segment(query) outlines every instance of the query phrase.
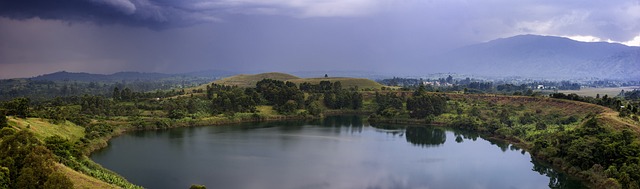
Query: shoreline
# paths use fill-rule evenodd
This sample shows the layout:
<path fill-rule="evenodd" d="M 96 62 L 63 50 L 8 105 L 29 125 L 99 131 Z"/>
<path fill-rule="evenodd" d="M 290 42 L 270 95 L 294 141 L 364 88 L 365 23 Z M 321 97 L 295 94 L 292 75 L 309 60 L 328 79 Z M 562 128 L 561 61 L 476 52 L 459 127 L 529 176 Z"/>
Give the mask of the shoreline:
<path fill-rule="evenodd" d="M 108 146 L 108 141 L 115 137 L 117 137 L 128 132 L 145 131 L 161 130 L 178 128 L 189 127 L 195 127 L 216 126 L 228 124 L 257 123 L 263 123 L 283 121 L 310 120 L 316 120 L 325 118 L 327 116 L 352 115 L 361 115 L 366 116 L 373 112 L 370 111 L 357 110 L 329 110 L 318 116 L 306 115 L 281 115 L 246 118 L 241 117 L 237 119 L 233 119 L 225 118 L 225 120 L 208 120 L 204 119 L 184 120 L 171 120 L 174 122 L 166 127 L 158 128 L 159 127 L 139 128 L 132 128 L 129 122 L 130 127 L 121 126 L 108 135 L 96 139 L 83 148 L 83 154 L 88 157 L 94 152 Z"/>
<path fill-rule="evenodd" d="M 561 165 L 567 165 L 568 163 L 564 161 L 551 161 L 550 158 L 545 158 L 539 154 L 534 154 L 531 149 L 532 145 L 523 140 L 513 136 L 502 136 L 484 131 L 473 130 L 457 127 L 448 123 L 440 122 L 426 123 L 426 120 L 422 119 L 408 119 L 404 118 L 398 119 L 377 118 L 368 120 L 370 124 L 382 123 L 383 124 L 399 124 L 415 126 L 429 126 L 453 129 L 458 129 L 464 131 L 476 132 L 482 138 L 490 140 L 496 140 L 513 145 L 529 153 L 532 158 L 538 161 L 567 176 L 578 181 L 588 188 L 598 188 L 598 183 L 603 183 L 608 180 L 594 180 L 598 182 L 589 182 L 592 180 L 587 176 L 582 176 L 581 172 L 572 173 L 571 168 L 573 167 L 565 167 Z"/>
<path fill-rule="evenodd" d="M 611 186 L 620 186 L 616 182 L 612 184 L 612 179 L 598 172 L 591 172 L 591 169 L 578 169 L 569 163 L 565 156 L 549 156 L 541 151 L 536 152 L 533 145 L 534 141 L 528 141 L 510 132 L 500 132 L 491 124 L 496 124 L 495 120 L 483 120 L 475 118 L 470 123 L 468 114 L 452 114 L 439 116 L 433 123 L 423 119 L 370 117 L 365 119 L 370 125 L 381 124 L 394 124 L 443 127 L 475 132 L 490 140 L 499 140 L 515 146 L 529 152 L 535 160 L 548 164 L 551 168 L 564 174 L 589 188 L 597 188 Z M 370 115 L 373 111 L 342 109 L 340 110 L 328 110 L 317 116 L 312 116 L 307 114 L 285 115 L 240 113 L 233 116 L 216 116 L 193 119 L 187 118 L 176 120 L 165 118 L 143 118 L 144 125 L 133 126 L 134 121 L 129 119 L 123 120 L 112 119 L 105 122 L 109 124 L 115 124 L 115 130 L 110 134 L 91 141 L 93 142 L 82 150 L 87 150 L 86 157 L 97 150 L 107 147 L 110 139 L 126 132 L 137 131 L 166 129 L 184 127 L 207 126 L 256 122 L 268 122 L 292 120 L 314 120 L 321 119 L 327 116 L 356 114 L 357 115 Z M 516 109 L 520 107 L 531 106 L 526 111 L 533 112 L 543 109 L 543 114 L 555 111 L 569 112 L 562 115 L 587 115 L 583 120 L 570 125 L 570 129 L 582 125 L 588 120 L 589 116 L 585 112 L 593 112 L 593 118 L 604 119 L 609 119 L 606 113 L 611 110 L 601 106 L 580 102 L 545 98 L 527 97 L 515 97 L 488 95 L 472 95 L 468 96 L 456 95 L 447 95 L 450 99 L 482 108 L 491 108 L 483 111 L 491 113 L 497 111 L 496 107 Z M 469 110 L 469 105 L 462 105 Z M 615 130 L 621 129 L 616 127 L 610 127 Z M 524 112 L 525 108 L 517 111 Z M 554 132 L 554 128 L 547 132 Z M 501 104 L 510 104 L 504 106 Z M 550 109 L 547 107 L 555 107 Z"/>
<path fill-rule="evenodd" d="M 74 162 L 76 164 L 81 164 L 82 159 L 97 167 L 92 171 L 97 171 L 106 172 L 125 181 L 125 186 L 114 183 L 112 180 L 104 180 L 101 178 L 95 176 L 91 173 L 80 170 L 76 170 L 88 176 L 98 179 L 105 183 L 123 188 L 143 188 L 127 180 L 127 178 L 111 170 L 110 170 L 95 162 L 90 158 L 91 154 L 107 147 L 110 140 L 128 132 L 161 130 L 188 127 L 193 127 L 216 126 L 228 124 L 236 124 L 256 122 L 274 122 L 292 120 L 315 120 L 322 119 L 327 116 L 344 115 L 369 115 L 372 111 L 360 110 L 345 109 L 343 110 L 329 110 L 317 116 L 307 115 L 269 115 L 258 117 L 240 117 L 232 120 L 231 117 L 224 117 L 224 119 L 210 120 L 202 119 L 202 118 L 194 120 L 172 120 L 171 124 L 161 128 L 156 127 L 142 128 L 133 128 L 131 120 L 127 120 L 125 125 L 120 122 L 116 123 L 116 120 L 107 120 L 106 124 L 111 124 L 116 127 L 112 132 L 107 135 L 97 138 L 91 140 L 80 149 L 83 156 Z M 148 123 L 155 120 L 148 120 L 144 123 Z M 208 118 L 221 118 L 219 117 L 205 117 Z"/>
<path fill-rule="evenodd" d="M 589 188 L 596 188 L 594 183 L 589 182 L 589 178 L 580 177 L 580 174 L 571 174 L 568 169 L 556 165 L 556 163 L 531 152 L 531 145 L 526 142 L 515 137 L 505 137 L 485 132 L 465 129 L 452 126 L 448 123 L 441 122 L 429 123 L 422 119 L 371 119 L 365 116 L 362 120 L 368 122 L 370 126 L 377 124 L 396 124 L 406 126 L 433 127 L 438 127 L 450 129 L 459 129 L 463 131 L 469 131 L 478 133 L 483 138 L 490 140 L 495 140 L 507 143 L 515 146 L 529 153 L 532 158 L 547 165 L 553 169 L 560 172 L 573 179 L 578 181 Z M 354 115 L 366 115 L 371 112 L 361 111 L 347 111 L 350 113 L 338 112 L 334 112 L 322 115 L 323 116 L 305 116 L 293 115 L 272 117 L 267 119 L 249 119 L 229 120 L 218 122 L 212 124 L 208 122 L 197 122 L 200 123 L 208 123 L 206 124 L 177 124 L 165 128 L 143 129 L 122 128 L 116 131 L 111 135 L 99 139 L 105 140 L 105 143 L 97 148 L 92 148 L 90 152 L 86 156 L 87 159 L 96 164 L 101 166 L 103 166 L 95 162 L 90 158 L 91 154 L 104 148 L 108 147 L 108 142 L 112 139 L 128 132 L 147 131 L 160 130 L 189 127 L 218 126 L 228 124 L 255 123 L 263 123 L 293 120 L 316 120 L 325 118 L 327 116 Z M 108 169 L 108 170 L 126 180 L 126 178 Z"/>

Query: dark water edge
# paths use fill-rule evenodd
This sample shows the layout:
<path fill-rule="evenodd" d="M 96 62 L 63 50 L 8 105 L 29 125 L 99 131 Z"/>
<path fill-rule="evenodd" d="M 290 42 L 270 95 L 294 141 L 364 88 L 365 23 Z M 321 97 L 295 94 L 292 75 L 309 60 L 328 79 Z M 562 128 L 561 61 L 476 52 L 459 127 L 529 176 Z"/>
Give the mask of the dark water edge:
<path fill-rule="evenodd" d="M 306 121 L 288 121 L 261 123 L 248 123 L 223 126 L 180 128 L 165 130 L 131 132 L 111 140 L 108 147 L 93 153 L 91 158 L 98 163 L 122 175 L 133 183 L 149 188 L 187 188 L 192 184 L 203 184 L 210 188 L 585 188 L 580 183 L 532 159 L 526 151 L 504 142 L 484 139 L 477 134 L 436 127 L 420 126 L 405 127 L 394 125 L 371 126 L 359 116 L 331 116 L 322 120 Z"/>

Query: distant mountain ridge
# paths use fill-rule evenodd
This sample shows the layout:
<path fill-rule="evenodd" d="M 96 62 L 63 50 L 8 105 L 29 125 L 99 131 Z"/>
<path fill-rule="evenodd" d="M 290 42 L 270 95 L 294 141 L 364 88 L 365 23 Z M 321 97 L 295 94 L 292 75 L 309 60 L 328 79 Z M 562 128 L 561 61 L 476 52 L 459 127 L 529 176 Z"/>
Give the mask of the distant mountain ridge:
<path fill-rule="evenodd" d="M 563 79 L 605 79 L 640 80 L 640 47 L 632 47 L 616 43 L 598 42 L 581 42 L 562 37 L 531 35 L 520 35 L 512 37 L 496 39 L 488 42 L 471 45 L 452 50 L 446 53 L 427 59 L 421 67 L 410 66 L 406 71 L 422 77 L 427 74 L 440 73 L 453 73 L 478 77 L 507 77 L 518 76 L 522 78 Z M 238 74 L 240 72 L 235 72 L 215 70 L 207 70 L 177 74 L 130 72 L 120 72 L 106 75 L 102 74 L 77 73 L 62 71 L 30 78 L 34 80 L 48 80 L 59 81 L 66 80 L 92 82 L 90 81 L 110 81 L 135 80 L 148 81 L 181 76 L 217 79 Z M 294 74 L 306 77 L 322 77 L 325 73 L 332 77 L 340 76 L 361 77 L 372 79 L 380 79 L 398 75 L 398 73 L 378 73 L 358 71 L 301 71 Z"/>
<path fill-rule="evenodd" d="M 558 78 L 589 78 L 612 79 L 640 79 L 640 47 L 631 47 L 616 43 L 596 42 L 581 42 L 561 37 L 530 35 L 521 35 L 512 37 L 498 39 L 487 42 L 464 47 L 450 51 L 433 59 L 433 64 L 428 64 L 440 71 L 451 71 L 461 73 L 494 76 L 512 76 Z"/>
<path fill-rule="evenodd" d="M 107 81 L 130 80 L 153 80 L 170 77 L 170 74 L 154 73 L 128 72 L 119 72 L 112 74 L 97 74 L 78 72 L 79 73 L 73 72 L 61 71 L 58 72 L 37 76 L 30 79 L 34 80 L 41 80 L 60 81 L 64 80 L 81 81 L 90 82 Z"/>
<path fill-rule="evenodd" d="M 151 81 L 180 76 L 195 77 L 216 78 L 228 76 L 235 73 L 231 72 L 215 70 L 204 70 L 206 71 L 201 71 L 177 74 L 170 74 L 150 72 L 151 73 L 143 72 L 119 72 L 111 74 L 98 74 L 79 72 L 71 72 L 63 71 L 46 74 L 30 78 L 33 80 L 38 80 L 61 81 L 68 80 L 72 81 L 95 82 L 101 82 L 130 81 Z"/>

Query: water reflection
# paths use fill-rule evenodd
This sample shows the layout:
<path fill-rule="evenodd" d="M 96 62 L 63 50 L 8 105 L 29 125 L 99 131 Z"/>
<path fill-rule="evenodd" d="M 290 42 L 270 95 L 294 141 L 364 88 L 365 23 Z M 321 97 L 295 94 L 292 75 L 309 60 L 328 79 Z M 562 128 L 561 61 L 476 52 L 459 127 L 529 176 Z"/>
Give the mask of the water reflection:
<path fill-rule="evenodd" d="M 460 138 L 465 140 L 470 140 L 475 141 L 480 137 L 478 133 L 468 131 L 460 130 L 452 130 L 455 136 Z"/>
<path fill-rule="evenodd" d="M 334 128 L 330 130 L 334 133 L 339 134 L 344 131 L 348 132 L 349 133 L 361 133 L 363 130 L 364 125 L 363 122 L 363 117 L 359 115 L 351 115 L 349 116 L 330 116 L 326 117 L 318 124 L 316 125 L 320 125 L 324 127 L 332 128 Z"/>
<path fill-rule="evenodd" d="M 458 143 L 462 143 L 464 141 L 462 137 L 460 136 L 456 136 L 455 142 L 456 141 Z"/>
<path fill-rule="evenodd" d="M 405 134 L 407 142 L 409 142 L 415 145 L 425 147 L 435 147 L 444 144 L 446 141 L 446 134 L 444 130 L 439 128 L 431 127 L 407 127 Z"/>
<path fill-rule="evenodd" d="M 506 152 L 509 148 L 509 146 L 510 144 L 504 141 L 496 140 L 492 140 L 490 139 L 487 141 L 491 142 L 492 145 L 495 145 L 500 148 L 502 152 Z"/>
<path fill-rule="evenodd" d="M 558 172 L 547 165 L 539 162 L 532 158 L 531 162 L 533 166 L 532 170 L 539 173 L 540 175 L 544 175 L 548 177 L 549 177 L 549 182 L 548 184 L 549 188 L 556 189 L 579 188 L 584 188 L 584 185 L 583 185 L 575 180 L 571 179 L 567 176 L 563 174 Z"/>
<path fill-rule="evenodd" d="M 323 126 L 330 127 L 340 127 L 344 126 L 359 127 L 363 127 L 364 125 L 362 116 L 358 115 L 351 115 L 349 116 L 329 116 L 324 118 L 321 125 Z"/>
<path fill-rule="evenodd" d="M 358 116 L 333 116 L 321 120 L 307 121 L 288 121 L 264 123 L 247 123 L 223 126 L 200 127 L 128 133 L 113 140 L 113 144 L 104 150 L 91 155 L 95 161 L 123 175 L 135 183 L 151 188 L 184 188 L 196 182 L 215 188 L 474 188 L 546 188 L 583 188 L 579 184 L 545 165 L 534 162 L 524 150 L 499 140 L 486 140 L 476 133 L 429 126 L 378 125 L 372 128 Z M 456 138 L 447 142 L 447 138 Z"/>

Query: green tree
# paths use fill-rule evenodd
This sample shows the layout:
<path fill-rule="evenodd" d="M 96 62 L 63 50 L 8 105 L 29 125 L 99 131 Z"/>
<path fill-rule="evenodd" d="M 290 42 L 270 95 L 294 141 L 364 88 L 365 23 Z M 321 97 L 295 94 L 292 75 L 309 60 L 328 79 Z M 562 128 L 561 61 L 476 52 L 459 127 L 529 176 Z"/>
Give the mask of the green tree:
<path fill-rule="evenodd" d="M 22 186 L 30 186 L 30 184 L 34 184 L 38 188 L 44 185 L 48 178 L 51 173 L 53 173 L 53 157 L 50 151 L 43 146 L 39 145 L 34 147 L 31 151 L 26 157 L 23 163 L 23 167 L 17 180 L 19 188 L 23 188 Z M 22 174 L 28 174 L 22 179 L 25 179 L 21 181 Z M 29 182 L 29 184 L 23 183 L 20 182 Z"/>
<path fill-rule="evenodd" d="M 394 116 L 400 113 L 403 109 L 403 100 L 399 97 L 398 97 L 393 93 L 388 93 L 385 95 L 380 95 L 380 94 L 376 92 L 375 97 L 375 101 L 377 105 L 376 113 L 380 115 L 382 115 L 386 117 Z M 384 115 L 389 115 L 387 116 Z"/>
<path fill-rule="evenodd" d="M 335 90 L 342 90 L 342 85 L 340 81 L 337 81 L 333 83 L 333 85 L 332 89 Z"/>
<path fill-rule="evenodd" d="M 319 115 L 323 112 L 322 107 L 318 101 L 314 101 L 310 103 L 309 106 L 306 107 L 309 114 L 314 115 Z"/>
<path fill-rule="evenodd" d="M 10 115 L 14 115 L 21 118 L 25 118 L 28 116 L 29 112 L 29 108 L 30 98 L 20 97 L 14 99 L 10 101 L 5 105 L 8 111 L 9 116 Z"/>
<path fill-rule="evenodd" d="M 352 108 L 355 109 L 359 109 L 363 107 L 363 98 L 362 94 L 361 94 L 357 92 L 353 92 L 352 95 Z"/>
<path fill-rule="evenodd" d="M 23 166 L 27 155 L 32 151 L 34 144 L 39 144 L 38 140 L 30 131 L 23 130 L 16 132 L 11 128 L 3 128 L 1 131 L 2 136 L 2 140 L 0 140 L 0 161 L 1 165 L 10 169 L 10 179 L 12 182 L 16 182 L 20 170 Z"/>
<path fill-rule="evenodd" d="M 133 93 L 130 88 L 126 88 L 121 91 L 121 95 L 120 95 L 122 100 L 128 101 L 133 99 Z"/>
<path fill-rule="evenodd" d="M 121 98 L 121 93 L 118 87 L 114 87 L 112 94 L 112 98 L 115 100 L 120 100 Z"/>
<path fill-rule="evenodd" d="M 279 112 L 283 114 L 290 114 L 294 113 L 298 106 L 296 102 L 292 100 L 288 100 L 284 105 L 278 107 Z"/>
<path fill-rule="evenodd" d="M 172 119 L 180 119 L 185 117 L 187 113 L 183 108 L 177 108 L 169 110 L 168 117 Z"/>
<path fill-rule="evenodd" d="M 285 112 L 279 111 L 282 113 L 286 113 L 288 107 L 282 108 L 290 105 L 292 104 L 286 105 L 290 101 L 294 101 L 296 109 L 304 107 L 304 93 L 297 87 L 295 83 L 289 82 L 285 82 L 277 80 L 267 79 L 263 79 L 256 84 L 256 89 L 264 98 L 267 102 L 275 107 L 279 110 L 285 110 Z"/>
<path fill-rule="evenodd" d="M 61 158 L 67 158 L 71 157 L 72 152 L 73 148 L 73 145 L 66 139 L 57 135 L 56 135 L 45 138 L 45 144 L 46 148 L 50 150 L 54 154 Z"/>
<path fill-rule="evenodd" d="M 417 96 L 410 97 L 407 101 L 407 109 L 409 112 L 410 117 L 414 118 L 418 118 L 422 119 L 429 115 L 437 116 L 445 112 L 446 108 L 446 98 L 435 95 L 422 94 L 422 95 L 418 94 Z"/>
<path fill-rule="evenodd" d="M 8 122 L 8 121 L 4 112 L 5 111 L 1 111 L 0 109 L 0 129 L 5 127 L 9 127 Z"/>

